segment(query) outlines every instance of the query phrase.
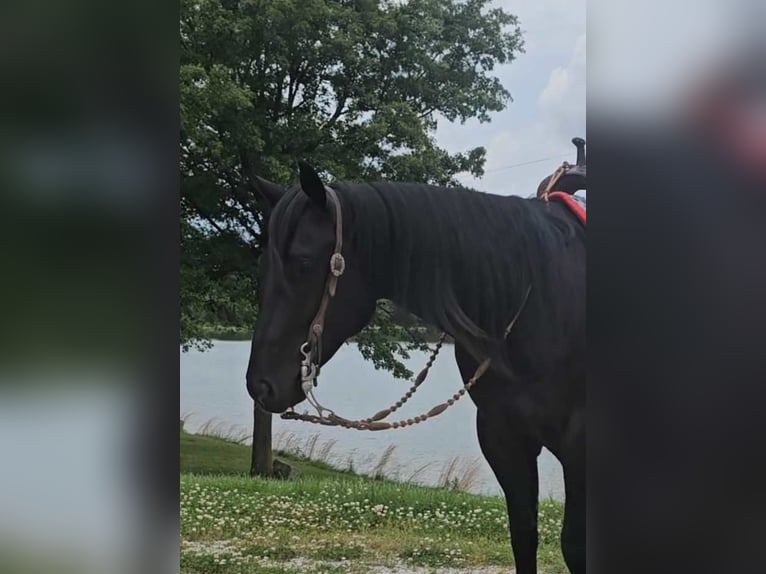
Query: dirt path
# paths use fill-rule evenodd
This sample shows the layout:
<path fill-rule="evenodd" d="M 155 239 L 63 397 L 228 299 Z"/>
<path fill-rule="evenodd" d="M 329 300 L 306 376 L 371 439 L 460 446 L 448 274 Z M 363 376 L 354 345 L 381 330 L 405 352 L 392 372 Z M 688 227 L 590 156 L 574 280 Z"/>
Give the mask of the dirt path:
<path fill-rule="evenodd" d="M 474 574 L 515 574 L 515 569 L 509 569 L 505 567 L 495 566 L 477 566 L 461 568 L 449 567 L 417 567 L 401 563 L 403 564 L 391 566 L 372 566 L 369 572 L 372 574 L 465 574 L 469 573 Z"/>
<path fill-rule="evenodd" d="M 313 567 L 319 569 L 323 566 L 335 568 L 347 567 L 346 573 L 353 574 L 358 571 L 367 574 L 499 574 L 514 574 L 516 569 L 499 566 L 444 567 L 424 566 L 414 566 L 400 561 L 393 564 L 372 564 L 368 562 L 351 562 L 323 561 L 304 558 L 298 558 L 280 563 L 284 566 L 293 567 L 299 570 Z"/>
<path fill-rule="evenodd" d="M 515 574 L 515 569 L 502 566 L 481 566 L 459 567 L 435 566 L 417 566 L 398 560 L 381 563 L 376 563 L 369 560 L 322 560 L 301 556 L 284 560 L 277 560 L 265 557 L 245 557 L 228 541 L 186 542 L 182 542 L 182 552 L 219 557 L 226 557 L 228 564 L 247 563 L 270 569 L 280 568 L 287 572 L 310 572 L 319 574 L 325 571 L 336 573 L 341 572 L 348 574 L 504 574 Z"/>

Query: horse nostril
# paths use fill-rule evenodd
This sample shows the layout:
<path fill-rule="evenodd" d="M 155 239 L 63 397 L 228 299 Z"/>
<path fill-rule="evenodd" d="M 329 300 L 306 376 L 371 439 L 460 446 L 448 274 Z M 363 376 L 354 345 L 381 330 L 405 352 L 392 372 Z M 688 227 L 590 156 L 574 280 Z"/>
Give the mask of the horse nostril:
<path fill-rule="evenodd" d="M 264 379 L 259 379 L 255 380 L 247 380 L 247 388 L 250 395 L 253 400 L 260 402 L 274 394 L 274 389 L 270 382 Z"/>
<path fill-rule="evenodd" d="M 274 388 L 272 384 L 268 381 L 262 378 L 259 382 L 261 387 L 264 389 L 264 397 L 270 397 L 274 395 Z"/>

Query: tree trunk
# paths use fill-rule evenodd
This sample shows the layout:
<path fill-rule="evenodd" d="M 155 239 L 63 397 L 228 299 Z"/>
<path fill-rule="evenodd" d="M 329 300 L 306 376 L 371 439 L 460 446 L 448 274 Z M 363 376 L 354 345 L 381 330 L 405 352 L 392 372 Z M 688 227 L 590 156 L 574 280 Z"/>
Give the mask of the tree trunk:
<path fill-rule="evenodd" d="M 273 476 L 272 430 L 272 414 L 261 410 L 256 406 L 254 406 L 254 420 L 253 431 L 252 452 L 250 476 Z"/>

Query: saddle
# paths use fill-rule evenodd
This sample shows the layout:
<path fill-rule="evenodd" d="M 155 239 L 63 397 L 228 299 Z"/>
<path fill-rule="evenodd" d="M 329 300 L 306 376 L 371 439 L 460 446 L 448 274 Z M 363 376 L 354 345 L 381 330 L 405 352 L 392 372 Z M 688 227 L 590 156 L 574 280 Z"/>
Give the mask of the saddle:
<path fill-rule="evenodd" d="M 577 152 L 577 158 L 575 166 L 565 162 L 552 174 L 543 179 L 539 185 L 537 191 L 537 198 L 544 198 L 549 194 L 553 192 L 562 192 L 573 196 L 579 190 L 586 189 L 586 169 L 585 140 L 576 136 L 571 142 L 576 146 Z"/>
<path fill-rule="evenodd" d="M 554 173 L 542 180 L 538 187 L 537 198 L 547 201 L 553 200 L 563 202 L 580 221 L 584 226 L 586 222 L 586 204 L 584 199 L 574 195 L 578 190 L 586 190 L 586 173 L 585 140 L 577 137 L 572 139 L 572 143 L 577 147 L 577 162 L 574 166 L 564 162 Z"/>

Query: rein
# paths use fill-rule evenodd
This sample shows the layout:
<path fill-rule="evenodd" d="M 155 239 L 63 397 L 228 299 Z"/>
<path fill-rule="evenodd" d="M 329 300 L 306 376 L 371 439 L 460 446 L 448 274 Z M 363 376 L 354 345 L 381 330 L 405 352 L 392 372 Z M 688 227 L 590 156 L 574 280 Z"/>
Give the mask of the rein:
<path fill-rule="evenodd" d="M 425 366 L 419 373 L 410 389 L 395 403 L 365 419 L 353 420 L 339 416 L 332 410 L 321 405 L 314 395 L 313 390 L 317 386 L 321 360 L 321 345 L 327 309 L 331 300 L 335 295 L 339 279 L 345 271 L 345 260 L 342 254 L 342 236 L 343 226 L 341 205 L 336 193 L 331 187 L 325 186 L 326 194 L 330 198 L 335 214 L 335 246 L 330 261 L 330 270 L 318 311 L 311 323 L 307 339 L 301 346 L 301 386 L 307 400 L 316 410 L 318 414 L 298 413 L 291 408 L 281 414 L 281 418 L 287 420 L 299 420 L 329 426 L 339 426 L 352 429 L 373 431 L 403 428 L 417 424 L 442 413 L 460 399 L 487 371 L 491 363 L 491 357 L 485 358 L 479 365 L 472 376 L 450 399 L 435 406 L 428 411 L 412 418 L 395 421 L 387 421 L 383 420 L 396 411 L 408 401 L 425 380 L 446 338 L 446 332 L 441 335 Z M 525 305 L 531 289 L 530 284 L 521 305 L 505 331 L 503 338 L 507 338 Z"/>

